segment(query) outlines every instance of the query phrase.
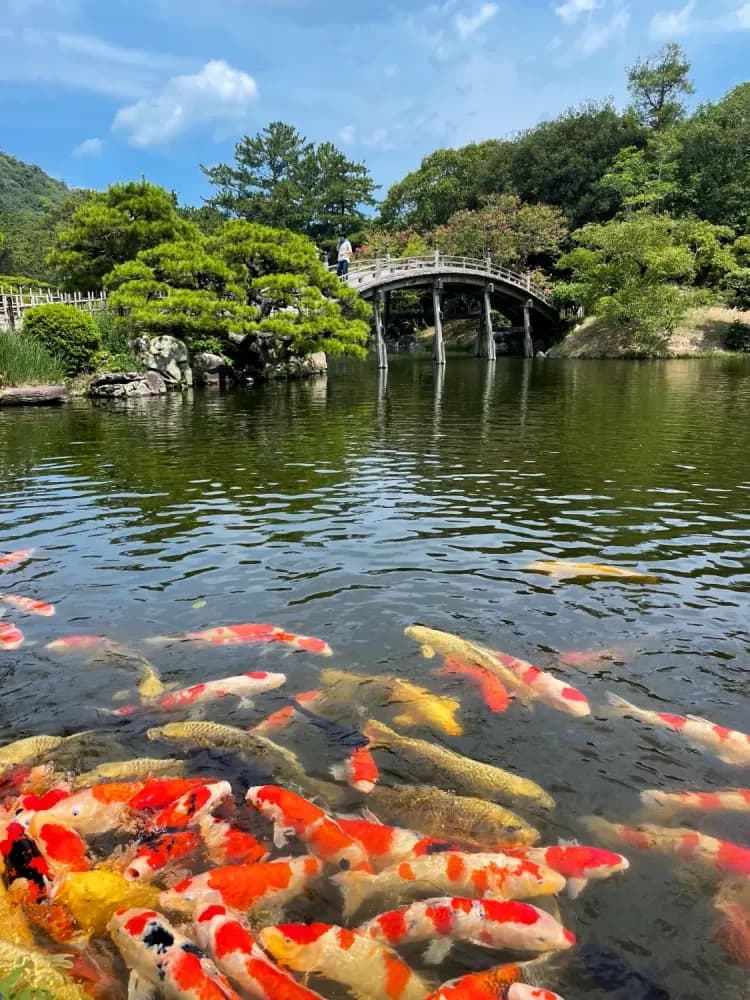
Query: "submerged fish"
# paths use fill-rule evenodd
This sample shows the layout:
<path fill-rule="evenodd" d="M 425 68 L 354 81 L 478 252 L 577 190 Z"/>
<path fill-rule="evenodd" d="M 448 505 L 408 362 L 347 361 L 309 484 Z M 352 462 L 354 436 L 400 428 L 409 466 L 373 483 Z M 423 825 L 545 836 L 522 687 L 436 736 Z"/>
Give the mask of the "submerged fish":
<path fill-rule="evenodd" d="M 422 856 L 404 861 L 375 875 L 364 872 L 342 872 L 332 876 L 332 881 L 341 891 L 344 901 L 344 915 L 349 918 L 372 896 L 396 892 L 399 899 L 416 899 L 433 896 L 437 892 L 477 898 L 506 899 L 520 899 L 556 894 L 565 887 L 565 878 L 547 867 L 497 853 L 471 853 L 449 852 Z"/>
<path fill-rule="evenodd" d="M 381 871 L 403 860 L 458 849 L 448 842 L 427 837 L 408 829 L 386 825 L 372 819 L 363 819 L 356 817 L 337 817 L 337 823 L 345 832 L 362 844 L 375 871 Z"/>
<path fill-rule="evenodd" d="M 737 882 L 728 882 L 721 886 L 714 903 L 721 916 L 714 928 L 714 936 L 733 960 L 742 965 L 750 968 L 750 881 L 744 879 Z"/>
<path fill-rule="evenodd" d="M 0 602 L 22 612 L 44 616 L 53 616 L 55 613 L 55 608 L 52 604 L 42 601 L 14 594 L 0 594 Z"/>
<path fill-rule="evenodd" d="M 138 684 L 138 691 L 141 698 L 142 702 L 149 703 L 160 697 L 165 690 L 165 686 L 158 671 L 147 659 L 138 657 L 138 668 L 140 676 Z M 130 714 L 120 710 L 118 714 Z"/>
<path fill-rule="evenodd" d="M 166 641 L 183 640 L 208 643 L 212 645 L 232 645 L 269 642 L 280 642 L 295 649 L 329 656 L 332 652 L 330 647 L 325 641 L 312 637 L 288 633 L 279 627 L 268 624 L 249 623 L 216 627 L 201 631 L 187 633 L 174 637 L 166 637 Z"/>
<path fill-rule="evenodd" d="M 20 647 L 25 640 L 24 634 L 18 627 L 11 623 L 6 623 L 0 622 L 0 650 L 12 651 Z"/>
<path fill-rule="evenodd" d="M 390 787 L 378 784 L 368 796 L 368 806 L 377 817 L 393 823 L 402 823 L 429 836 L 486 849 L 518 845 L 531 845 L 539 839 L 539 833 L 519 816 L 504 807 L 477 797 L 464 797 L 451 794 L 435 787 L 402 785 Z"/>
<path fill-rule="evenodd" d="M 178 710 L 232 695 L 245 700 L 253 696 L 279 687 L 287 681 L 284 674 L 261 671 L 252 671 L 245 674 L 197 684 L 184 689 L 161 695 L 151 699 L 151 707 L 165 711 Z M 132 715 L 139 711 L 138 706 L 127 705 L 113 711 L 113 715 Z"/>
<path fill-rule="evenodd" d="M 35 549 L 29 548 L 16 551 L 0 556 L 0 569 L 9 569 L 19 564 L 28 560 Z"/>
<path fill-rule="evenodd" d="M 13 992 L 32 997 L 43 995 L 45 990 L 55 1000 L 91 1000 L 90 994 L 69 975 L 73 956 L 49 954 L 32 947 L 17 945 L 0 937 L 0 980 L 15 974 Z"/>
<path fill-rule="evenodd" d="M 708 792 L 690 791 L 678 793 L 669 793 L 656 790 L 646 790 L 641 792 L 641 800 L 645 806 L 654 807 L 670 812 L 689 810 L 700 810 L 710 812 L 726 811 L 731 812 L 750 812 L 750 789 L 741 789 L 737 788 Z"/>
<path fill-rule="evenodd" d="M 103 636 L 81 635 L 72 635 L 59 638 L 48 643 L 44 648 L 49 651 L 57 653 L 84 652 L 88 652 L 97 651 L 106 647 L 113 641 Z"/>
<path fill-rule="evenodd" d="M 723 762 L 737 765 L 750 764 L 750 735 L 718 725 L 706 719 L 692 715 L 684 716 L 641 709 L 622 698 L 608 692 L 607 698 L 609 703 L 619 715 L 632 716 L 639 720 L 661 728 L 665 728 L 680 733 L 689 743 L 711 750 Z"/>
<path fill-rule="evenodd" d="M 525 571 L 544 573 L 551 575 L 559 579 L 582 577 L 601 577 L 614 578 L 644 582 L 654 582 L 658 580 L 658 576 L 626 568 L 601 564 L 556 560 L 534 561 L 525 567 Z"/>
<path fill-rule="evenodd" d="M 15 741 L 0 748 L 0 774 L 7 772 L 18 766 L 30 763 L 49 751 L 56 748 L 62 744 L 65 738 L 42 735 L 37 735 Z"/>
<path fill-rule="evenodd" d="M 436 676 L 463 676 L 475 684 L 485 704 L 491 712 L 499 713 L 504 712 L 510 706 L 510 696 L 499 678 L 486 668 L 470 662 L 446 656 L 443 667 L 435 671 Z"/>
<path fill-rule="evenodd" d="M 369 747 L 358 747 L 353 749 L 344 763 L 331 765 L 330 771 L 335 780 L 345 782 L 351 787 L 363 794 L 369 794 L 379 779 L 380 773 Z"/>
<path fill-rule="evenodd" d="M 564 681 L 559 680 L 551 674 L 527 662 L 496 650 L 494 654 L 501 663 L 515 674 L 520 681 L 529 688 L 533 697 L 552 708 L 577 717 L 584 717 L 590 715 L 590 707 L 584 694 Z"/>
<path fill-rule="evenodd" d="M 314 923 L 310 924 L 286 924 L 264 928 L 259 935 L 262 946 L 280 963 L 298 972 L 314 972 L 346 987 L 360 1000 L 423 1000 L 428 992 L 428 985 L 391 950 L 368 936 L 332 924 Z"/>
<path fill-rule="evenodd" d="M 567 878 L 567 893 L 572 898 L 576 898 L 591 880 L 602 880 L 629 868 L 629 862 L 624 856 L 607 850 L 580 845 L 562 845 L 543 848 L 504 849 L 504 853 L 514 857 L 524 858 L 533 862 L 546 865 Z"/>
<path fill-rule="evenodd" d="M 363 729 L 373 748 L 384 747 L 407 762 L 405 773 L 415 779 L 436 785 L 443 785 L 460 794 L 507 801 L 521 800 L 548 808 L 554 807 L 554 800 L 535 782 L 494 766 L 464 756 L 433 743 L 400 735 L 381 722 L 371 719 Z"/>
<path fill-rule="evenodd" d="M 124 907 L 152 907 L 158 904 L 159 890 L 151 885 L 130 881 L 119 871 L 99 869 L 84 872 L 70 872 L 54 891 L 54 899 L 68 910 L 75 922 L 84 932 L 100 935 L 105 933 L 108 922 L 116 911 Z"/>
<path fill-rule="evenodd" d="M 184 761 L 173 758 L 136 758 L 129 761 L 114 761 L 101 764 L 91 770 L 77 775 L 73 780 L 73 788 L 79 790 L 106 780 L 121 781 L 128 779 L 136 779 L 145 780 L 151 777 L 168 773 L 177 775 L 184 770 Z"/>
<path fill-rule="evenodd" d="M 429 947 L 428 961 L 442 961 L 455 942 L 464 941 L 489 949 L 540 952 L 564 950 L 575 944 L 575 936 L 549 914 L 527 903 L 515 901 L 451 897 L 439 897 L 411 904 L 380 915 L 357 928 L 360 932 L 393 947 L 416 942 L 431 941 L 441 947 Z"/>

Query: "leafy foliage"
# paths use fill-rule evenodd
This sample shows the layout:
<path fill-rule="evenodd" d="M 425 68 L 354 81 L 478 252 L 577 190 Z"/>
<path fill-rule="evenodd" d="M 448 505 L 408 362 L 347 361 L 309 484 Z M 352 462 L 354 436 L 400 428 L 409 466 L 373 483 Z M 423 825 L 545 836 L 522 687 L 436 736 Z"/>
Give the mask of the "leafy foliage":
<path fill-rule="evenodd" d="M 4 332 L 0 334 L 0 384 L 13 385 L 60 382 L 65 373 L 62 363 L 55 357 L 34 337 L 23 331 L 17 332 Z M 0 988 L 0 997 L 4 995 Z"/>
<path fill-rule="evenodd" d="M 51 353 L 60 359 L 67 375 L 76 375 L 95 369 L 97 356 L 102 344 L 98 327 L 90 315 L 79 310 L 71 305 L 39 305 L 27 310 L 24 317 L 23 332 L 28 337 L 33 337 Z"/>
<path fill-rule="evenodd" d="M 7 213 L 25 211 L 39 214 L 47 210 L 52 204 L 61 202 L 69 196 L 70 190 L 64 183 L 49 176 L 38 166 L 25 163 L 5 153 L 0 150 L 0 212 Z"/>
<path fill-rule="evenodd" d="M 746 353 L 750 353 L 750 325 L 739 322 L 735 322 L 731 326 L 727 334 L 726 344 L 729 349 Z"/>
<path fill-rule="evenodd" d="M 668 43 L 658 54 L 645 60 L 639 60 L 628 72 L 628 88 L 632 97 L 634 110 L 642 124 L 656 131 L 671 127 L 684 116 L 685 106 L 679 97 L 694 93 L 694 88 L 689 79 L 690 65 L 681 47 L 675 43 Z"/>

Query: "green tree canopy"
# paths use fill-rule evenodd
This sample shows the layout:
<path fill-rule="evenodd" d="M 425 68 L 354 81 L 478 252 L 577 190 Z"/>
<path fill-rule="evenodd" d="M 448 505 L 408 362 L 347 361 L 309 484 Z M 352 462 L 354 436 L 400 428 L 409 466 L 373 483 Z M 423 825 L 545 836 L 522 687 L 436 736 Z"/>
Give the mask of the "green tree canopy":
<path fill-rule="evenodd" d="M 119 264 L 135 259 L 139 252 L 173 240 L 192 238 L 199 230 L 179 217 L 173 198 L 165 189 L 144 180 L 112 185 L 104 193 L 95 193 L 75 210 L 69 224 L 58 231 L 55 247 L 49 257 L 49 263 L 59 274 L 67 288 L 83 291 L 100 288 L 106 276 Z"/>
<path fill-rule="evenodd" d="M 694 93 L 694 88 L 689 78 L 690 64 L 680 46 L 675 43 L 667 43 L 659 53 L 645 60 L 639 60 L 628 71 L 628 88 L 633 100 L 633 108 L 642 124 L 654 130 L 661 130 L 673 126 L 684 116 L 685 106 L 680 97 Z"/>

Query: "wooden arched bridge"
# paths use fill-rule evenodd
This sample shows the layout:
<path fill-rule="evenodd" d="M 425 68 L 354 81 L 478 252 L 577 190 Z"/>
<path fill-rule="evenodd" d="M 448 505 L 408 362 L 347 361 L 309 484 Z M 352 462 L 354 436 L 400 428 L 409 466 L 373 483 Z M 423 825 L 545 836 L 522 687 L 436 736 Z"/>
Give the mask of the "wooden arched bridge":
<path fill-rule="evenodd" d="M 482 305 L 482 323 L 477 339 L 476 355 L 493 361 L 496 355 L 491 319 L 492 302 L 496 302 L 505 314 L 523 324 L 525 356 L 533 355 L 532 316 L 537 316 L 544 324 L 555 324 L 560 318 L 548 292 L 532 283 L 529 274 L 521 275 L 494 263 L 490 256 L 480 258 L 446 255 L 436 251 L 429 255 L 394 259 L 387 254 L 350 268 L 345 281 L 373 304 L 376 354 L 379 368 L 387 368 L 385 335 L 392 291 L 408 288 L 431 286 L 435 318 L 435 332 L 433 342 L 433 360 L 438 364 L 445 364 L 445 349 L 442 330 L 442 298 L 445 290 L 463 291 L 480 297 Z"/>

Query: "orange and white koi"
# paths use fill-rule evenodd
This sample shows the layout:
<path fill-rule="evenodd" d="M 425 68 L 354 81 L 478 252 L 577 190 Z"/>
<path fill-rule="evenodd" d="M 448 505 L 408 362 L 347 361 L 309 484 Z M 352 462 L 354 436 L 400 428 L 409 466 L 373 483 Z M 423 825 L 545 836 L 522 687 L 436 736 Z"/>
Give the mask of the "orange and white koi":
<path fill-rule="evenodd" d="M 100 785 L 74 793 L 54 805 L 43 814 L 46 821 L 65 825 L 75 830 L 83 836 L 96 836 L 128 825 L 129 803 L 144 786 L 144 782 L 114 782 Z"/>
<path fill-rule="evenodd" d="M 295 719 L 300 717 L 300 713 L 296 709 L 294 704 L 289 704 L 272 713 L 265 719 L 250 729 L 251 733 L 265 733 L 284 729 Z M 323 690 L 317 689 L 293 695 L 294 701 L 313 709 L 318 700 L 323 696 Z"/>
<path fill-rule="evenodd" d="M 145 784 L 131 799 L 129 805 L 132 810 L 154 812 L 162 810 L 185 794 L 198 786 L 210 783 L 210 779 L 198 778 L 161 778 L 148 780 Z"/>
<path fill-rule="evenodd" d="M 324 641 L 317 638 L 289 633 L 279 627 L 268 624 L 249 623 L 215 627 L 207 630 L 186 633 L 176 639 L 207 643 L 214 645 L 232 645 L 271 642 L 280 642 L 296 650 L 305 651 L 327 656 L 332 654 L 330 646 Z"/>
<path fill-rule="evenodd" d="M 188 913 L 200 901 L 219 900 L 227 907 L 240 911 L 248 911 L 259 905 L 274 905 L 283 906 L 305 890 L 313 879 L 322 873 L 323 865 L 317 858 L 304 856 L 246 865 L 234 865 L 214 868 L 207 872 L 189 877 L 161 894 L 160 901 L 165 908 Z"/>
<path fill-rule="evenodd" d="M 46 860 L 50 870 L 56 878 L 72 871 L 80 872 L 89 870 L 93 864 L 88 856 L 86 843 L 74 830 L 60 824 L 46 822 L 47 813 L 42 812 L 30 823 L 30 831 Z"/>
<path fill-rule="evenodd" d="M 211 956 L 220 970 L 256 1000 L 322 1000 L 318 994 L 295 981 L 288 972 L 270 961 L 256 944 L 247 926 L 221 904 L 210 903 L 196 908 L 195 921 L 196 936 L 199 946 Z"/>
<path fill-rule="evenodd" d="M 112 642 L 108 638 L 103 636 L 81 635 L 72 635 L 59 638 L 48 643 L 44 648 L 48 651 L 58 653 L 83 652 L 94 652 L 107 646 Z"/>
<path fill-rule="evenodd" d="M 474 854 L 452 851 L 442 854 L 427 855 L 402 862 L 377 874 L 351 871 L 338 873 L 331 878 L 344 897 L 344 914 L 348 917 L 355 913 L 364 902 L 375 894 L 397 892 L 403 897 L 419 898 L 434 895 L 434 890 L 477 898 L 522 899 L 559 893 L 565 886 L 565 877 L 545 866 L 497 853 L 478 853 Z"/>
<path fill-rule="evenodd" d="M 10 569 L 29 559 L 35 549 L 29 548 L 16 551 L 0 556 L 0 569 Z"/>
<path fill-rule="evenodd" d="M 562 1000 L 558 995 L 542 989 L 538 985 L 540 961 L 546 963 L 548 959 L 544 958 L 522 963 L 511 963 L 498 966 L 480 972 L 468 974 L 445 983 L 425 1000 L 513 1000 L 531 1000 Z"/>
<path fill-rule="evenodd" d="M 286 682 L 286 675 L 279 673 L 272 673 L 261 671 L 254 671 L 218 680 L 200 683 L 184 689 L 164 694 L 148 706 L 149 710 L 157 709 L 165 711 L 177 710 L 205 702 L 220 699 L 231 695 L 241 698 L 248 708 L 251 704 L 249 700 L 256 695 L 279 687 Z M 127 705 L 114 710 L 112 714 L 118 716 L 133 715 L 143 710 L 141 706 Z"/>
<path fill-rule="evenodd" d="M 485 900 L 461 897 L 438 897 L 414 903 L 380 915 L 357 928 L 359 932 L 392 947 L 426 941 L 432 942 L 427 952 L 427 962 L 441 962 L 455 942 L 463 941 L 494 950 L 511 949 L 515 951 L 543 952 L 565 950 L 575 944 L 575 936 L 548 913 L 529 904 L 512 900 Z"/>
<path fill-rule="evenodd" d="M 750 789 L 727 789 L 713 792 L 705 792 L 693 791 L 677 793 L 668 793 L 657 790 L 646 790 L 641 793 L 641 801 L 645 806 L 658 808 L 670 812 L 688 810 L 700 810 L 710 812 L 726 811 L 731 812 L 750 812 Z"/>
<path fill-rule="evenodd" d="M 332 765 L 329 771 L 335 780 L 344 782 L 356 790 L 364 794 L 371 792 L 380 777 L 379 770 L 368 746 L 354 748 L 344 763 Z"/>
<path fill-rule="evenodd" d="M 386 825 L 374 820 L 344 817 L 337 817 L 336 822 L 346 833 L 362 845 L 374 870 L 381 871 L 409 858 L 444 852 L 459 849 L 448 842 L 427 837 L 408 829 Z"/>
<path fill-rule="evenodd" d="M 219 866 L 238 864 L 252 864 L 267 860 L 268 851 L 252 834 L 212 815 L 203 815 L 198 824 L 202 840 L 208 857 L 212 864 Z"/>
<path fill-rule="evenodd" d="M 510 704 L 511 697 L 508 691 L 499 678 L 486 668 L 470 662 L 453 657 L 445 657 L 443 667 L 434 671 L 437 676 L 463 676 L 475 684 L 486 706 L 494 713 L 500 713 L 506 711 Z"/>
<path fill-rule="evenodd" d="M 744 879 L 735 883 L 726 883 L 720 889 L 714 903 L 721 916 L 714 928 L 714 936 L 733 960 L 750 969 L 750 882 Z"/>
<path fill-rule="evenodd" d="M 0 597 L 0 602 L 22 612 L 44 616 L 53 616 L 55 613 L 55 606 L 49 603 L 14 594 L 2 594 Z"/>
<path fill-rule="evenodd" d="M 629 868 L 629 862 L 623 855 L 599 848 L 579 845 L 562 845 L 539 848 L 505 848 L 504 853 L 512 857 L 521 858 L 546 866 L 563 875 L 567 881 L 566 892 L 572 898 L 576 898 L 591 880 L 602 880 Z"/>
<path fill-rule="evenodd" d="M 129 881 L 148 881 L 167 867 L 195 853 L 201 845 L 201 838 L 192 830 L 180 830 L 144 836 L 132 857 L 128 859 L 123 871 L 124 878 Z"/>
<path fill-rule="evenodd" d="M 531 692 L 532 696 L 552 708 L 577 717 L 584 717 L 590 715 L 590 707 L 586 696 L 576 688 L 533 665 L 520 659 L 498 651 L 493 652 L 501 663 L 514 673 Z"/>
<path fill-rule="evenodd" d="M 666 854 L 672 854 L 704 864 L 724 874 L 734 876 L 750 876 L 750 849 L 734 843 L 718 839 L 686 828 L 657 826 L 652 824 L 643 824 L 633 827 L 611 823 L 599 817 L 588 817 L 582 821 L 592 832 L 604 838 L 617 841 L 635 848 L 653 850 Z"/>
<path fill-rule="evenodd" d="M 424 1000 L 429 988 L 426 983 L 403 962 L 393 951 L 366 935 L 331 924 L 314 923 L 310 924 L 285 924 L 264 928 L 258 935 L 263 948 L 282 964 L 298 972 L 317 973 L 348 988 L 358 1000 Z"/>
<path fill-rule="evenodd" d="M 111 919 L 108 926 L 112 939 L 128 967 L 136 971 L 141 977 L 160 989 L 168 1000 L 240 1000 L 239 996 L 209 958 L 188 938 L 176 931 L 161 914 L 149 909 L 125 909 L 117 912 Z"/>
<path fill-rule="evenodd" d="M 715 753 L 722 762 L 738 765 L 750 764 L 750 735 L 721 726 L 701 717 L 690 715 L 684 716 L 641 709 L 618 696 L 608 693 L 607 697 L 608 703 L 622 716 L 631 716 L 646 723 L 680 733 L 689 743 L 703 747 Z"/>
<path fill-rule="evenodd" d="M 189 790 L 155 816 L 151 822 L 151 828 L 158 829 L 184 828 L 189 825 L 197 824 L 202 817 L 210 813 L 222 800 L 231 797 L 232 793 L 231 784 L 227 781 L 223 780 L 197 786 Z"/>
<path fill-rule="evenodd" d="M 18 627 L 11 623 L 4 623 L 0 622 L 0 650 L 12 651 L 18 648 L 24 643 L 25 639 L 23 632 Z"/>
<path fill-rule="evenodd" d="M 250 787 L 245 798 L 274 824 L 274 844 L 279 847 L 286 843 L 288 834 L 299 837 L 305 844 L 309 852 L 322 861 L 347 870 L 372 872 L 364 848 L 359 843 L 343 831 L 339 824 L 317 806 L 293 792 L 276 785 Z"/>

